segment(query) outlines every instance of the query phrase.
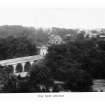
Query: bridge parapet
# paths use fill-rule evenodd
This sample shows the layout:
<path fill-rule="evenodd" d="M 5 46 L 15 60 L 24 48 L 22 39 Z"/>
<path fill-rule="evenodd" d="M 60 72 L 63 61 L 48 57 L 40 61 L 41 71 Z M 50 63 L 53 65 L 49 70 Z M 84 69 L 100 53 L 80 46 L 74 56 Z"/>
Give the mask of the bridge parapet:
<path fill-rule="evenodd" d="M 5 60 L 1 60 L 0 63 L 1 66 L 12 65 L 20 63 L 29 62 L 41 59 L 43 59 L 43 56 L 39 55 L 37 55 L 33 56 L 23 57 L 11 59 Z"/>

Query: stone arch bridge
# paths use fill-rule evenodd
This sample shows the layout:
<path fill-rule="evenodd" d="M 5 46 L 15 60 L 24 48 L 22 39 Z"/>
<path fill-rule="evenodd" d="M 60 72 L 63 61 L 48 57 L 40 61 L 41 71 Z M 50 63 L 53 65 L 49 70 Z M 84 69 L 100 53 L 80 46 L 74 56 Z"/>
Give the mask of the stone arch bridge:
<path fill-rule="evenodd" d="M 25 72 L 25 67 L 27 63 L 28 63 L 31 67 L 33 63 L 38 61 L 39 60 L 43 59 L 43 56 L 41 55 L 37 55 L 33 56 L 23 57 L 11 59 L 5 60 L 1 60 L 0 63 L 1 66 L 12 66 L 13 70 L 13 74 L 18 74 L 17 69 L 18 64 L 20 64 L 22 69 L 21 71 L 22 72 L 20 73 Z"/>

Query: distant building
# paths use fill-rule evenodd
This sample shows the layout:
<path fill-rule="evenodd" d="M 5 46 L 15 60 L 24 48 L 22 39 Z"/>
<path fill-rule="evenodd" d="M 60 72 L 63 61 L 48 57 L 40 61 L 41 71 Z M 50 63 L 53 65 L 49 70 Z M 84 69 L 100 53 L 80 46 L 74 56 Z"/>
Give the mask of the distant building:
<path fill-rule="evenodd" d="M 71 37 L 73 35 L 69 34 L 64 35 L 67 37 Z"/>
<path fill-rule="evenodd" d="M 36 48 L 40 49 L 39 50 L 39 55 L 44 56 L 48 53 L 47 49 L 48 51 L 48 47 L 44 45 Z"/>
<path fill-rule="evenodd" d="M 105 34 L 100 34 L 98 37 L 99 40 L 101 40 L 105 41 Z"/>
<path fill-rule="evenodd" d="M 59 44 L 63 43 L 63 40 L 61 36 L 59 35 L 55 35 L 53 34 L 49 36 L 49 42 L 47 43 L 52 44 Z"/>

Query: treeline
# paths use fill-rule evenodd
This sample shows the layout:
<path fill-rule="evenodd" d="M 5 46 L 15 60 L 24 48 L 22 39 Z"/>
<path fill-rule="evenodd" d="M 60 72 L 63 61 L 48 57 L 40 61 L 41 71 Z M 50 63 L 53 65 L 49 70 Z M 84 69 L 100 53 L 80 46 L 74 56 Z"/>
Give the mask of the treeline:
<path fill-rule="evenodd" d="M 34 43 L 38 45 L 46 43 L 48 40 L 48 30 L 47 29 L 45 30 L 41 29 L 43 28 L 36 29 L 33 27 L 27 27 L 15 25 L 6 25 L 4 26 L 0 26 L 0 38 L 6 38 L 11 36 L 16 38 L 21 37 L 26 37 Z"/>
<path fill-rule="evenodd" d="M 49 40 L 50 35 L 54 34 L 55 35 L 59 35 L 64 41 L 68 41 L 70 39 L 74 40 L 78 38 L 83 38 L 85 36 L 86 38 L 86 30 L 72 29 L 60 28 L 54 27 L 45 29 L 41 28 L 28 27 L 17 25 L 3 25 L 5 26 L 0 26 L 0 38 L 4 38 L 4 39 L 8 37 L 12 36 L 16 38 L 21 37 L 26 37 L 30 40 L 31 40 L 32 43 L 34 43 L 39 46 L 45 44 L 47 44 Z M 94 33 L 98 35 L 99 34 L 104 34 L 105 36 L 105 29 L 101 29 L 100 31 L 98 30 L 89 30 L 90 32 L 94 34 Z"/>
<path fill-rule="evenodd" d="M 0 38 L 6 38 L 12 36 L 16 38 L 19 37 L 26 37 L 31 40 L 31 41 L 37 45 L 39 45 L 46 44 L 48 41 L 49 40 L 49 36 L 52 34 L 58 35 L 63 38 L 65 38 L 66 33 L 67 34 L 71 34 L 73 37 L 77 36 L 77 34 L 78 30 L 74 29 L 72 29 L 58 28 L 54 27 L 50 29 L 46 29 L 40 28 L 37 29 L 33 27 L 27 27 L 15 25 L 3 25 L 5 26 L 0 26 Z"/>

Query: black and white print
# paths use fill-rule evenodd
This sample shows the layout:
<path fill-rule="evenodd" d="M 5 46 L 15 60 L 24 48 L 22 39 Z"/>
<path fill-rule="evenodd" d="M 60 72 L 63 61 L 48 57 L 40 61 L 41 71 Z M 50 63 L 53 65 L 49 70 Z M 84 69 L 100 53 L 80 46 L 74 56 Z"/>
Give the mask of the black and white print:
<path fill-rule="evenodd" d="M 105 9 L 97 8 L 92 9 L 92 8 L 79 9 L 77 8 L 72 9 L 68 8 L 69 9 L 64 8 L 54 9 L 55 8 L 45 9 L 27 9 L 5 8 L 0 9 L 0 93 L 25 93 L 60 92 L 104 92 L 105 90 Z"/>

